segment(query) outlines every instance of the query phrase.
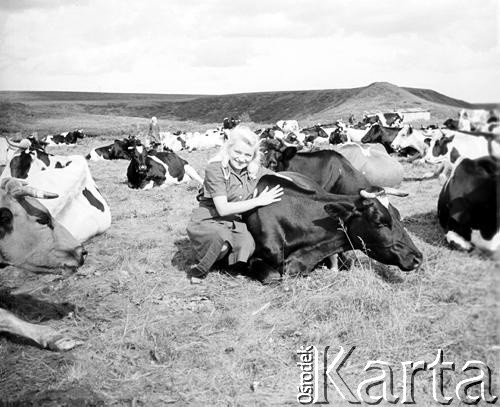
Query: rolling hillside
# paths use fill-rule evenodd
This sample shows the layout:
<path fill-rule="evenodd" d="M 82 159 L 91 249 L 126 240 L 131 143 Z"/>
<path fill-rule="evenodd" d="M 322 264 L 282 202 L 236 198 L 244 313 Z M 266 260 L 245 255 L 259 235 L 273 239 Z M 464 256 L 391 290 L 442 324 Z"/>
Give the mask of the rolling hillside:
<path fill-rule="evenodd" d="M 83 127 L 96 131 L 123 126 L 130 128 L 135 123 L 142 123 L 155 114 L 161 121 L 186 122 L 195 122 L 200 124 L 219 123 L 226 116 L 242 117 L 247 121 L 263 124 L 269 124 L 281 119 L 297 119 L 304 125 L 321 122 L 326 123 L 341 117 L 345 119 L 352 113 L 359 119 L 365 112 L 382 111 L 394 111 L 395 109 L 416 108 L 428 109 L 431 113 L 431 122 L 441 122 L 449 117 L 455 117 L 459 108 L 474 108 L 472 104 L 426 89 L 400 87 L 386 82 L 377 82 L 361 88 L 298 91 L 267 92 L 221 95 L 181 95 L 66 92 L 0 92 L 0 132 L 7 133 L 18 131 L 64 131 L 60 126 Z"/>

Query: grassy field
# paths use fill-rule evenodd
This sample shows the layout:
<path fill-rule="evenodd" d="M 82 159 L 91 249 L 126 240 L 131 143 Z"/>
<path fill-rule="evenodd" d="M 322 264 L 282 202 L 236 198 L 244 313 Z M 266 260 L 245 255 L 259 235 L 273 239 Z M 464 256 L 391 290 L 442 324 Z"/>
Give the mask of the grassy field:
<path fill-rule="evenodd" d="M 446 372 L 445 393 L 456 398 L 453 386 L 464 377 L 460 370 L 467 359 L 481 360 L 495 370 L 493 394 L 498 394 L 499 340 L 499 262 L 478 252 L 462 253 L 448 249 L 436 219 L 436 207 L 440 186 L 437 180 L 403 183 L 402 188 L 412 194 L 407 198 L 392 198 L 409 232 L 425 257 L 424 265 L 417 271 L 408 273 L 375 262 L 362 255 L 350 271 L 316 269 L 309 277 L 287 278 L 279 287 L 264 287 L 257 282 L 215 270 L 201 285 L 190 285 L 185 273 L 195 261 L 185 230 L 190 211 L 196 206 L 197 185 L 193 182 L 161 190 L 139 191 L 128 189 L 126 181 L 127 161 L 89 163 L 94 178 L 110 206 L 113 220 L 109 231 L 85 243 L 90 255 L 76 274 L 64 280 L 53 276 L 38 276 L 10 267 L 0 270 L 0 305 L 10 307 L 29 320 L 40 321 L 84 339 L 84 345 L 64 354 L 43 350 L 6 335 L 0 336 L 0 403 L 16 400 L 29 405 L 196 406 L 244 406 L 295 405 L 300 376 L 296 351 L 301 345 L 330 346 L 334 356 L 339 348 L 357 347 L 341 372 L 351 389 L 370 375 L 362 371 L 369 360 L 382 360 L 393 364 L 396 394 L 402 394 L 402 362 L 423 360 L 430 364 L 442 348 L 446 361 L 455 361 L 456 373 Z M 145 133 L 151 116 L 168 103 L 187 103 L 197 95 L 160 98 L 130 95 L 124 101 L 123 96 L 81 95 L 76 102 L 71 95 L 34 94 L 20 93 L 0 96 L 0 133 L 25 135 L 36 131 L 39 135 L 79 128 L 92 135 L 75 147 L 51 148 L 53 154 L 84 154 L 123 135 Z M 300 124 L 304 126 L 316 119 L 327 123 L 336 110 L 328 110 L 333 102 L 370 110 L 347 91 L 343 93 L 296 94 L 261 95 L 249 106 L 248 95 L 237 95 L 212 106 L 206 97 L 184 112 L 197 111 L 204 119 L 186 119 L 159 114 L 161 130 L 201 131 L 218 125 L 230 106 L 239 106 L 247 114 L 251 128 L 265 127 L 280 118 L 292 118 L 299 107 L 305 108 Z M 419 97 L 419 101 L 436 97 L 429 91 L 383 86 L 390 95 L 384 99 L 371 87 L 362 92 L 374 104 Z M 417 405 L 437 405 L 432 396 L 432 372 L 418 373 L 414 392 Z M 178 153 L 201 173 L 215 150 Z M 403 163 L 409 177 L 424 173 L 432 167 Z M 328 395 L 331 405 L 343 405 L 332 386 Z M 461 105 L 450 102 L 438 110 L 444 115 Z M 441 94 L 432 106 L 447 100 Z M 266 105 L 266 111 L 258 111 L 257 104 Z"/>
<path fill-rule="evenodd" d="M 357 347 L 341 373 L 352 389 L 368 375 L 363 369 L 368 360 L 384 360 L 394 365 L 396 394 L 401 394 L 402 378 L 401 362 L 424 360 L 431 364 L 439 348 L 444 351 L 445 360 L 455 362 L 457 372 L 446 374 L 445 393 L 454 397 L 454 385 L 465 376 L 458 371 L 468 359 L 480 360 L 497 370 L 499 365 L 498 262 L 477 252 L 463 253 L 448 249 L 436 220 L 436 203 L 440 187 L 437 181 L 407 182 L 401 186 L 412 195 L 392 200 L 401 213 L 408 231 L 425 256 L 424 265 L 417 272 L 403 273 L 396 268 L 371 261 L 360 253 L 360 259 L 350 271 L 317 269 L 310 276 L 293 279 L 287 278 L 279 287 L 266 287 L 255 281 L 215 271 L 200 285 L 190 285 L 185 272 L 195 260 L 184 229 L 195 202 L 197 188 L 194 182 L 161 190 L 139 191 L 128 189 L 126 182 L 127 161 L 89 162 L 94 178 L 111 207 L 113 219 L 111 229 L 86 243 L 89 254 L 85 264 L 76 274 L 66 279 L 47 276 L 40 277 L 12 268 L 3 269 L 0 275 L 1 303 L 16 303 L 17 313 L 31 320 L 43 322 L 84 339 L 84 345 L 66 353 L 55 353 L 37 348 L 5 335 L 0 337 L 0 401 L 28 401 L 33 405 L 87 405 L 146 406 L 179 405 L 242 406 L 297 405 L 296 397 L 300 376 L 296 352 L 301 345 L 330 346 L 334 355 L 340 347 Z M 434 405 L 432 394 L 432 372 L 417 374 L 415 393 L 416 405 Z M 111 134 L 85 139 L 75 148 L 52 148 L 53 153 L 82 154 L 111 140 Z M 216 151 L 180 152 L 202 174 L 208 158 Z M 409 175 L 420 174 L 429 169 L 404 163 Z M 344 405 L 330 385 L 329 398 L 331 405 Z M 498 395 L 498 379 L 495 375 L 493 393 Z"/>

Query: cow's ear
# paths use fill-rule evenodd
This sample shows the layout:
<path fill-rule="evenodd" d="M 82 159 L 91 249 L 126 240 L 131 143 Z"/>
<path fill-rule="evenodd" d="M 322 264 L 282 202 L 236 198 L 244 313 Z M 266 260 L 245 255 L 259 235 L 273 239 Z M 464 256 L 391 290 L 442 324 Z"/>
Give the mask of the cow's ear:
<path fill-rule="evenodd" d="M 449 135 L 451 136 L 446 136 L 443 140 L 443 142 L 446 143 L 444 144 L 449 143 L 454 140 L 455 136 L 456 135 Z"/>
<path fill-rule="evenodd" d="M 336 202 L 338 203 L 333 203 L 325 205 L 324 209 L 329 216 L 335 219 L 342 219 L 344 220 L 349 217 L 353 215 L 359 214 L 356 208 L 352 203 L 348 202 Z"/>
<path fill-rule="evenodd" d="M 0 208 L 0 238 L 4 238 L 5 234 L 12 232 L 13 216 L 11 210 L 5 207 L 1 207 L 3 208 Z"/>
<path fill-rule="evenodd" d="M 456 162 L 460 157 L 460 153 L 459 152 L 455 147 L 453 147 L 450 153 L 450 160 L 452 164 Z"/>
<path fill-rule="evenodd" d="M 295 156 L 297 152 L 297 148 L 292 146 L 288 146 L 290 147 L 286 147 L 283 151 L 283 157 L 285 160 L 289 160 Z"/>

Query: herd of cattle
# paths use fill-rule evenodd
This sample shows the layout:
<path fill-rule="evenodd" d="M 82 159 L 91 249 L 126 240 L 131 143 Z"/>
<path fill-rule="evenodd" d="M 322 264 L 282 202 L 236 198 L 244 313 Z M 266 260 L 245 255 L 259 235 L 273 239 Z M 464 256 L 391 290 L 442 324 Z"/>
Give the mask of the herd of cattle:
<path fill-rule="evenodd" d="M 284 172 L 288 179 L 268 174 L 257 185 L 258 191 L 279 184 L 286 190 L 281 201 L 245 214 L 244 219 L 256 242 L 256 250 L 251 260 L 251 273 L 263 281 L 270 272 L 306 274 L 322 261 L 328 261 L 348 250 L 361 249 L 371 258 L 407 271 L 418 268 L 424 258 L 405 230 L 398 211 L 388 200 L 387 195 L 406 196 L 396 188 L 404 179 L 403 168 L 396 154 L 410 155 L 410 160 L 420 160 L 439 165 L 438 169 L 422 179 L 440 176 L 443 184 L 437 203 L 439 222 L 445 231 L 447 242 L 466 251 L 475 246 L 492 252 L 500 249 L 498 190 L 500 175 L 500 144 L 497 119 L 482 115 L 482 123 L 474 122 L 475 112 L 463 112 L 457 127 L 467 126 L 465 131 L 434 126 L 422 130 L 402 124 L 403 117 L 397 114 L 379 114 L 355 124 L 338 121 L 330 125 L 319 125 L 300 129 L 296 120 L 279 121 L 274 127 L 257 130 L 261 138 L 263 165 L 277 172 Z M 45 151 L 47 145 L 57 143 L 74 144 L 85 135 L 80 130 L 42 139 L 33 136 L 19 140 L 0 139 L 5 165 L 0 177 L 0 262 L 36 272 L 64 273 L 74 271 L 84 263 L 86 252 L 82 244 L 94 235 L 104 232 L 111 224 L 110 208 L 92 178 L 87 160 L 130 160 L 126 174 L 130 188 L 146 189 L 180 183 L 192 179 L 201 184 L 203 180 L 189 163 L 174 152 L 186 147 L 189 151 L 220 146 L 238 123 L 232 118 L 220 128 L 200 134 L 162 133 L 160 145 L 153 145 L 137 137 L 128 137 L 90 151 L 88 155 L 53 155 Z M 57 350 L 72 349 L 78 342 L 47 327 L 28 323 L 0 308 L 0 330 L 30 338 L 42 346 Z"/>

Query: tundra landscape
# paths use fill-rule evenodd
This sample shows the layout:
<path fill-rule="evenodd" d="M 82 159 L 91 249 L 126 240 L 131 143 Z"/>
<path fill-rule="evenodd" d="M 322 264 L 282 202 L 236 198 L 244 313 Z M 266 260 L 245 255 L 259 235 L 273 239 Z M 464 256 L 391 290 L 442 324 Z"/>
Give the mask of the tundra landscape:
<path fill-rule="evenodd" d="M 9 266 L 0 270 L 0 305 L 25 319 L 46 324 L 81 340 L 83 344 L 67 352 L 53 352 L 11 335 L 0 334 L 0 405 L 69 405 L 152 406 L 174 405 L 241 406 L 296 405 L 301 373 L 297 349 L 311 345 L 322 351 L 329 345 L 331 354 L 356 347 L 339 373 L 353 393 L 361 381 L 375 375 L 364 370 L 368 361 L 388 361 L 394 372 L 394 395 L 402 397 L 404 361 L 433 363 L 441 349 L 446 361 L 455 363 L 455 371 L 445 371 L 442 396 L 453 397 L 453 406 L 459 403 L 455 390 L 456 383 L 478 372 L 460 370 L 468 360 L 482 361 L 492 369 L 491 395 L 499 395 L 499 259 L 477 250 L 466 252 L 449 248 L 435 214 L 441 185 L 438 180 L 404 181 L 399 188 L 409 193 L 409 197 L 390 197 L 412 239 L 425 258 L 419 270 L 408 272 L 376 262 L 359 251 L 350 253 L 354 263 L 349 271 L 318 267 L 309 276 L 285 277 L 281 284 L 267 287 L 254 280 L 215 269 L 200 285 L 190 284 L 186 273 L 196 261 L 186 234 L 186 224 L 196 203 L 197 182 L 139 191 L 127 187 L 127 160 L 88 161 L 92 176 L 111 209 L 112 221 L 110 229 L 84 243 L 88 253 L 85 264 L 71 276 L 38 275 Z M 308 91 L 247 93 L 217 96 L 51 92 L 0 92 L 0 132 L 4 137 L 17 138 L 83 129 L 86 136 L 73 147 L 46 147 L 51 154 L 88 154 L 91 149 L 112 143 L 115 138 L 146 135 L 150 117 L 157 116 L 162 131 L 203 131 L 220 126 L 224 117 L 235 116 L 253 130 L 271 126 L 281 119 L 296 119 L 301 127 L 347 119 L 351 113 L 360 120 L 365 112 L 391 112 L 396 109 L 419 108 L 430 112 L 430 120 L 415 122 L 415 126 L 441 124 L 448 118 L 456 118 L 460 108 L 489 108 L 454 99 L 428 89 L 406 88 L 387 83 L 374 83 L 362 88 Z M 437 405 L 431 369 L 415 374 L 414 399 L 417 405 Z M 177 152 L 203 176 L 208 159 L 218 151 L 214 149 Z M 434 166 L 400 159 L 407 177 L 416 177 L 433 170 Z M 349 405 L 330 384 L 327 397 L 331 405 Z M 373 388 L 373 394 L 383 394 L 380 386 Z M 471 394 L 479 395 L 479 386 L 473 387 Z"/>

